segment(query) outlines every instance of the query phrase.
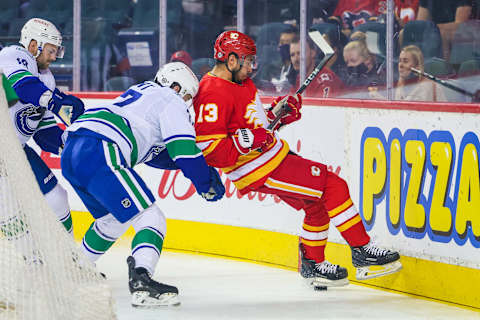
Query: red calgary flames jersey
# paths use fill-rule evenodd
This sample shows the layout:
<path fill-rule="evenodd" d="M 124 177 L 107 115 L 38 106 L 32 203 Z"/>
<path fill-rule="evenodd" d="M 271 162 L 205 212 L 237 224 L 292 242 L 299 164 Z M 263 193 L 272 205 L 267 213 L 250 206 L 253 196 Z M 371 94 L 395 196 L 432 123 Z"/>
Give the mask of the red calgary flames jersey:
<path fill-rule="evenodd" d="M 269 146 L 267 150 L 260 152 L 254 150 L 247 154 L 243 155 L 236 149 L 232 137 L 238 129 L 243 128 L 253 129 L 259 127 L 268 127 L 268 122 L 264 109 L 253 81 L 249 77 L 241 84 L 234 83 L 215 76 L 211 74 L 207 74 L 201 79 L 199 91 L 194 100 L 195 118 L 195 127 L 197 138 L 197 144 L 202 151 L 208 164 L 222 169 L 236 186 L 239 191 L 244 193 L 263 184 L 270 174 L 282 161 L 288 153 L 289 149 L 288 144 L 277 136 L 273 144 Z"/>
<path fill-rule="evenodd" d="M 333 71 L 326 67 L 324 67 L 319 75 L 318 74 L 306 89 L 303 95 L 305 97 L 328 98 L 336 97 L 340 94 L 343 87 L 343 83 L 337 75 Z M 299 76 L 297 76 L 295 88 L 300 87 Z M 293 93 L 297 90 L 293 88 L 292 93 Z"/>

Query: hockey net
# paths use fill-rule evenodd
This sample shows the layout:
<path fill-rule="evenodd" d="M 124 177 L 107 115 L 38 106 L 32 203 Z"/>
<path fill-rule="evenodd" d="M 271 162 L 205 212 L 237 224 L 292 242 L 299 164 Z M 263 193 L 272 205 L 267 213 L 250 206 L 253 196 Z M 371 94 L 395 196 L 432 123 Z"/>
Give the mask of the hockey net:
<path fill-rule="evenodd" d="M 77 245 L 58 220 L 44 199 L 11 122 L 4 90 L 0 80 L 0 319 L 115 319 L 111 294 L 106 282 L 96 270 L 94 265 L 78 250 Z"/>

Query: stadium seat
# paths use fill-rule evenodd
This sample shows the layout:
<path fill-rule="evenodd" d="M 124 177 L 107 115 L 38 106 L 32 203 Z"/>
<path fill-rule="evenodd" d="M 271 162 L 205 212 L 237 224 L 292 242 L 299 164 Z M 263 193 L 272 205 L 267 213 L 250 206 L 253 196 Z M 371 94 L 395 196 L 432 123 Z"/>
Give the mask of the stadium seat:
<path fill-rule="evenodd" d="M 0 3 L 0 37 L 9 35 L 8 34 L 10 21 L 11 21 L 16 18 L 17 18 L 17 14 L 19 6 L 19 0 L 2 0 Z"/>
<path fill-rule="evenodd" d="M 427 59 L 424 64 L 424 70 L 425 72 L 437 77 L 444 78 L 453 76 L 455 73 L 452 68 L 448 63 L 448 62 L 443 59 L 437 58 L 430 58 L 432 59 Z"/>
<path fill-rule="evenodd" d="M 459 65 L 468 60 L 476 59 L 480 58 L 480 20 L 470 20 L 459 25 L 453 37 L 452 41 L 450 57 L 449 62 L 453 65 Z"/>
<path fill-rule="evenodd" d="M 106 84 L 105 85 L 105 90 L 108 91 L 124 91 L 134 84 L 136 83 L 135 79 L 128 77 L 124 76 L 120 76 L 118 77 L 113 77 L 107 80 Z"/>
<path fill-rule="evenodd" d="M 473 75 L 479 75 L 480 73 L 480 60 L 474 59 L 470 60 L 468 60 L 461 63 L 457 74 L 458 74 L 459 77 L 463 77 Z"/>
<path fill-rule="evenodd" d="M 434 57 L 443 58 L 442 47 L 442 42 L 440 32 L 436 24 L 430 21 L 414 20 L 416 21 L 411 21 L 406 24 L 403 30 L 403 40 L 402 47 L 409 45 L 415 45 L 421 49 L 423 54 L 426 59 Z"/>
<path fill-rule="evenodd" d="M 377 45 L 381 55 L 384 56 L 386 55 L 386 24 L 377 22 L 367 21 L 368 22 L 358 25 L 352 32 L 352 34 L 357 31 L 360 31 L 365 33 L 369 32 L 373 32 L 377 34 L 378 36 L 378 41 Z M 396 52 L 396 48 L 394 48 L 394 52 Z"/>

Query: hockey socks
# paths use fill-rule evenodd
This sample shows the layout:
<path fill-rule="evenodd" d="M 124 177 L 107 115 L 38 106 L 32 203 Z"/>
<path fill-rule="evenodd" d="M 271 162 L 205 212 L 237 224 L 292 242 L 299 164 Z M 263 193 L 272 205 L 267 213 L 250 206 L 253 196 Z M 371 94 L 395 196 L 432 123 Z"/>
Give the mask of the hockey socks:
<path fill-rule="evenodd" d="M 328 210 L 328 214 L 332 223 L 335 225 L 342 236 L 348 243 L 352 247 L 362 246 L 366 244 L 370 241 L 370 238 L 366 232 L 361 218 L 356 208 L 353 204 L 352 200 L 349 197 L 346 201 L 332 209 Z"/>
<path fill-rule="evenodd" d="M 117 239 L 107 235 L 98 228 L 97 221 L 93 222 L 83 238 L 81 247 L 84 254 L 88 257 L 90 261 L 94 262 L 102 255 L 113 245 L 116 240 Z"/>
<path fill-rule="evenodd" d="M 137 232 L 135 236 L 132 241 L 132 255 L 137 262 L 137 266 L 145 268 L 149 273 L 153 274 L 162 250 L 164 238 L 160 231 L 152 227 L 148 227 L 144 229 Z"/>
<path fill-rule="evenodd" d="M 66 215 L 64 217 L 60 218 L 60 221 L 63 225 L 67 231 L 70 235 L 73 235 L 73 227 L 71 215 L 70 211 L 68 211 Z"/>

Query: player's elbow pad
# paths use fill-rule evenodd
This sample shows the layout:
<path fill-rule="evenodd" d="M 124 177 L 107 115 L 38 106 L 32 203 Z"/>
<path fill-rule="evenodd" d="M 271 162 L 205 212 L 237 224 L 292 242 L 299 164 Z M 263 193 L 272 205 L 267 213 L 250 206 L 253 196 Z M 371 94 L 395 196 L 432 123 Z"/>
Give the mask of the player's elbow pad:
<path fill-rule="evenodd" d="M 35 77 L 26 77 L 25 80 L 17 82 L 13 87 L 17 95 L 22 102 L 26 103 L 30 103 L 36 106 L 47 107 L 49 98 L 48 99 L 42 99 L 42 95 L 43 97 L 46 92 L 51 92 L 43 83 L 41 80 Z M 42 100 L 47 100 L 43 102 Z M 50 96 L 51 99 L 51 93 Z"/>

